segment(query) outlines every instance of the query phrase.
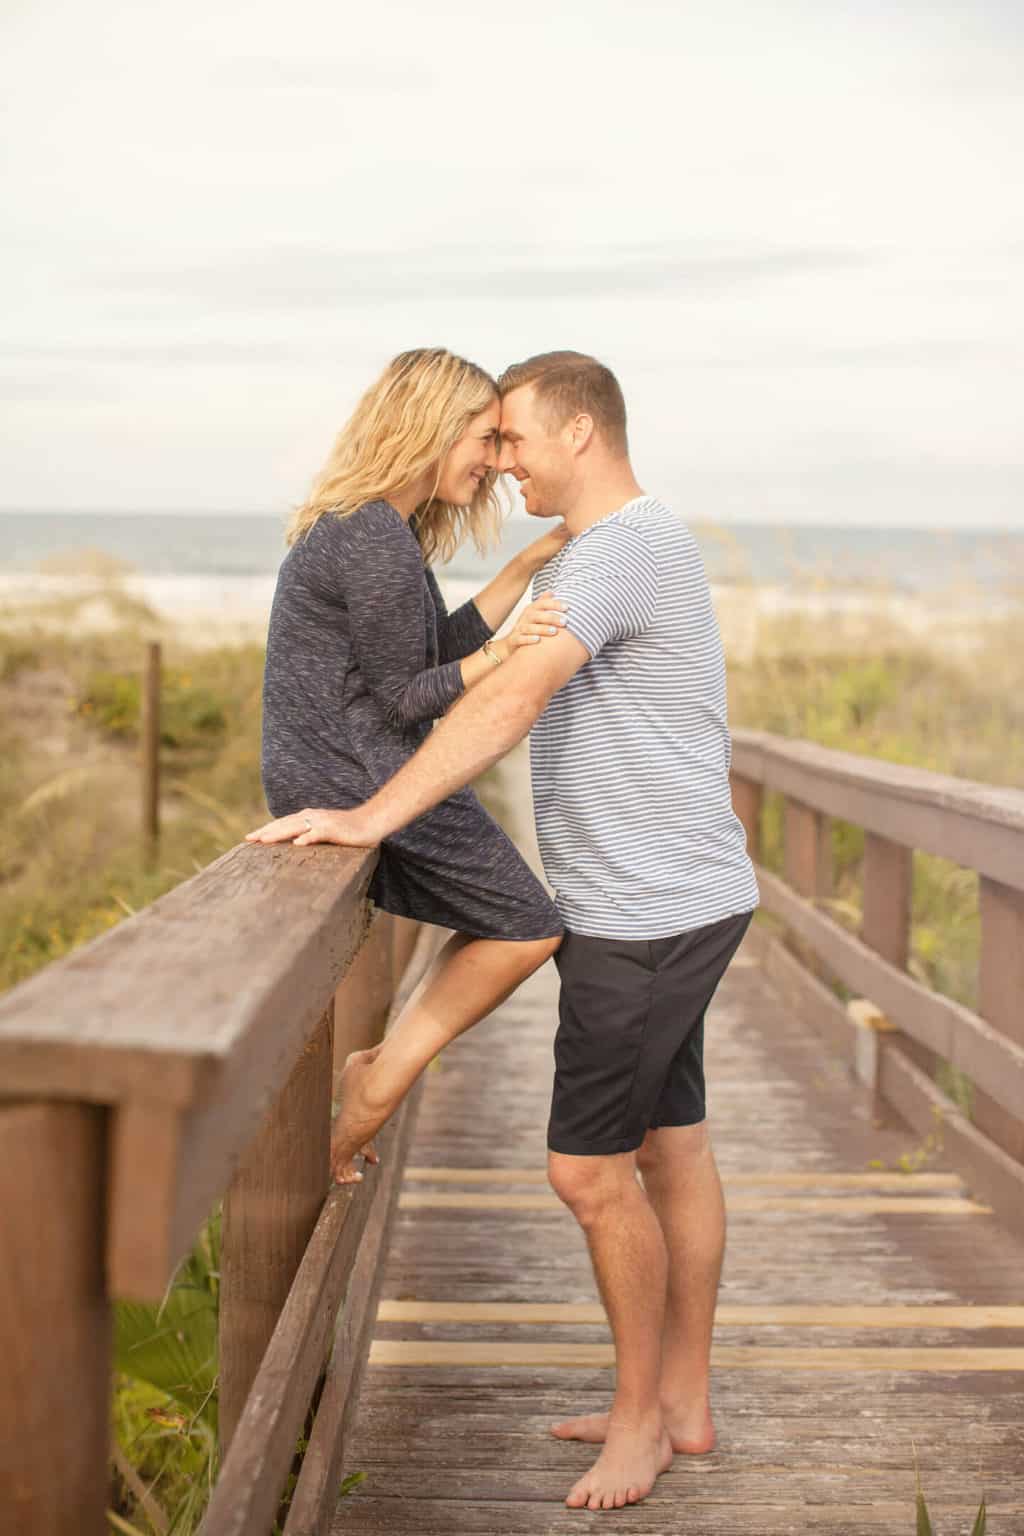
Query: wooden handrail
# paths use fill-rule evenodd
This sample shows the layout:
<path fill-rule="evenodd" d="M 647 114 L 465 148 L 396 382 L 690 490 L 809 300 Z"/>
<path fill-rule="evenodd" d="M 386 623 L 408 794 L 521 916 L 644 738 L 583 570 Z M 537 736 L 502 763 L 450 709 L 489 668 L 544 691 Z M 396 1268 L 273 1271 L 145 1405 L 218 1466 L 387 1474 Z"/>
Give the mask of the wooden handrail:
<path fill-rule="evenodd" d="M 1024 791 L 996 787 L 756 731 L 738 730 L 733 735 L 732 773 L 825 814 L 840 818 L 902 845 L 947 858 L 1014 889 L 1024 890 Z"/>
<path fill-rule="evenodd" d="M 316 1420 L 317 1466 L 303 1479 L 302 1518 L 319 1519 L 333 1501 L 347 1390 L 357 1384 L 415 1099 L 383 1139 L 393 1152 L 389 1167 L 371 1172 L 356 1193 L 329 1190 L 327 1155 L 335 1020 L 340 1052 L 374 1043 L 399 990 L 405 996 L 435 951 L 442 930 L 423 930 L 414 956 L 415 925 L 381 917 L 370 927 L 366 890 L 377 859 L 373 850 L 239 846 L 152 906 L 0 998 L 0 1229 L 10 1247 L 0 1268 L 0 1314 L 11 1327 L 6 1388 L 0 1388 L 0 1477 L 25 1536 L 99 1535 L 106 1527 L 111 1298 L 159 1299 L 218 1196 L 225 1195 L 220 1312 L 221 1427 L 227 1480 L 203 1527 L 214 1534 L 238 1526 L 231 1509 L 245 1507 L 248 1536 L 268 1534 L 312 1392 L 326 1368 L 334 1315 L 344 1293 L 346 1326 L 335 1342 L 329 1418 Z M 76 1411 L 61 1408 L 71 1389 Z"/>
<path fill-rule="evenodd" d="M 321 847 L 299 850 L 242 844 L 111 932 L 58 961 L 0 999 L 0 1091 L 6 1098 L 59 1099 L 107 1105 L 113 1114 L 111 1188 L 106 1264 L 110 1292 L 121 1297 L 157 1300 L 277 1095 L 366 930 L 365 893 L 377 856 L 369 851 Z"/>
<path fill-rule="evenodd" d="M 920 1065 L 943 1060 L 966 1074 L 975 1089 L 976 1125 L 960 1137 L 978 1182 L 1010 1220 L 1021 1223 L 1024 1199 L 1024 792 L 961 780 L 760 732 L 736 731 L 732 764 L 733 799 L 756 863 L 760 856 L 763 794 L 772 790 L 784 799 L 785 879 L 759 868 L 762 907 L 785 925 L 798 955 L 816 972 L 831 975 L 875 1005 L 889 1030 L 866 1050 L 849 1038 L 850 1062 L 869 1063 L 876 1094 L 888 1083 L 909 1097 L 895 1106 L 921 1121 L 941 1107 Z M 919 983 L 907 973 L 911 917 L 912 858 L 915 850 L 939 855 L 980 874 L 979 1014 Z M 858 938 L 821 909 L 830 894 L 829 816 L 858 825 L 865 831 L 863 918 Z M 822 989 L 798 982 L 814 1013 L 828 1015 L 833 1040 L 835 1008 L 822 1009 Z M 915 1058 L 907 1056 L 907 1042 L 914 1042 Z M 760 936 L 766 953 L 774 942 Z M 782 970 L 792 984 L 793 967 Z"/>

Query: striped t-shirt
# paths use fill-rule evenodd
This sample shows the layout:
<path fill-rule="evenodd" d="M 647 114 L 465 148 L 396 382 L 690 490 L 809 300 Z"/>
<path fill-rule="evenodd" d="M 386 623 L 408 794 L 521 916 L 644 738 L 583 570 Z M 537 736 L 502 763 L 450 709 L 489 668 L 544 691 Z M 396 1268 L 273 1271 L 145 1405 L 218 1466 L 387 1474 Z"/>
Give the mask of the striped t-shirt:
<path fill-rule="evenodd" d="M 534 598 L 551 590 L 567 604 L 566 627 L 586 648 L 591 657 L 551 700 L 531 732 L 531 765 L 538 838 L 544 867 L 566 928 L 584 935 L 628 939 L 663 938 L 753 909 L 759 897 L 742 826 L 732 809 L 729 782 L 731 747 L 727 726 L 724 658 L 703 565 L 696 543 L 680 518 L 654 497 L 640 496 L 571 539 L 534 580 Z"/>

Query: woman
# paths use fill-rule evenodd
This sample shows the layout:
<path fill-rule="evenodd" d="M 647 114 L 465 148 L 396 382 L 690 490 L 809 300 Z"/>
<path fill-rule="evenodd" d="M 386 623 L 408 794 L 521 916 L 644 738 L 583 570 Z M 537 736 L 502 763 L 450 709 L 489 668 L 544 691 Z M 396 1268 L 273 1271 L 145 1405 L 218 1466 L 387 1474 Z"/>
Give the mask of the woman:
<path fill-rule="evenodd" d="M 547 599 L 527 609 L 508 638 L 493 639 L 537 572 L 565 542 L 565 531 L 546 535 L 510 562 L 478 596 L 449 615 L 428 561 L 449 556 L 468 531 L 481 547 L 496 520 L 494 493 L 500 408 L 495 382 L 478 367 L 439 348 L 401 353 L 363 397 L 306 502 L 293 519 L 271 613 L 264 688 L 263 776 L 268 805 L 277 819 L 314 805 L 344 808 L 365 802 L 417 750 L 437 717 L 520 646 L 557 632 L 561 605 Z M 343 1078 L 342 1105 L 332 1136 L 332 1169 L 341 1183 L 362 1178 L 353 1161 L 359 1149 L 375 1161 L 369 1139 L 428 1061 L 450 1040 L 486 1015 L 557 949 L 563 927 L 543 888 L 500 828 L 466 788 L 384 841 L 368 894 L 385 911 L 454 929 L 416 1003 L 400 1017 L 383 1046 L 349 1057 Z M 249 839 L 276 841 L 271 823 Z"/>

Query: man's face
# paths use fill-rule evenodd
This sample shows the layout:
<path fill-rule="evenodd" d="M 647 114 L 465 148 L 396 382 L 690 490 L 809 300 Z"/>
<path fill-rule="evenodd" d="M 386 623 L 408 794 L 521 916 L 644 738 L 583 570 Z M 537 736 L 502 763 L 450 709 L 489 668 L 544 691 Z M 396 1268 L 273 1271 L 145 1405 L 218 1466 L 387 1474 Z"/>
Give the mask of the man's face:
<path fill-rule="evenodd" d="M 574 457 L 564 432 L 551 432 L 542 412 L 538 410 L 533 385 L 526 385 L 509 393 L 502 401 L 500 429 L 501 443 L 498 470 L 512 474 L 518 480 L 527 512 L 534 516 L 551 517 L 563 515 L 574 474 Z"/>

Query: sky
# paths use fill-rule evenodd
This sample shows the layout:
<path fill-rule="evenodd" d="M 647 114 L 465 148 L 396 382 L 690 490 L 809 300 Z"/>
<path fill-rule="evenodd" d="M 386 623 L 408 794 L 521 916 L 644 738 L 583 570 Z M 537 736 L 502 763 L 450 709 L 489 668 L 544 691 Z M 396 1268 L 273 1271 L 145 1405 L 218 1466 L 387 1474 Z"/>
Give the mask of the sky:
<path fill-rule="evenodd" d="M 626 396 L 639 481 L 695 520 L 1024 528 L 1024 10 L 1016 0 L 772 0 L 595 0 L 346 4 L 343 0 L 81 4 L 79 0 L 4 0 L 0 30 L 3 196 L 0 200 L 0 508 L 281 512 L 300 500 L 359 394 L 397 350 L 443 344 L 494 371 L 535 352 L 568 346 L 596 354 L 617 371 Z"/>

